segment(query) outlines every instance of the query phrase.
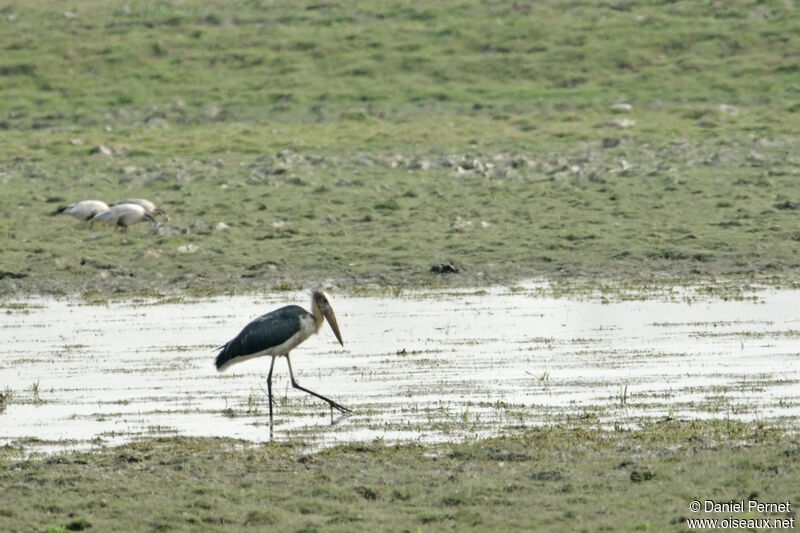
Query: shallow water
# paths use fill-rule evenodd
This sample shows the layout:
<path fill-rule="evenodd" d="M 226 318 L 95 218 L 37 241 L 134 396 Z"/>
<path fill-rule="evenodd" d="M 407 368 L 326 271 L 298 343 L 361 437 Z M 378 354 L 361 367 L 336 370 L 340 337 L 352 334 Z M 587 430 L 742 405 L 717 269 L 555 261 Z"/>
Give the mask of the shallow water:
<path fill-rule="evenodd" d="M 276 397 L 274 439 L 295 440 L 316 447 L 343 442 L 370 440 L 431 442 L 501 434 L 521 428 L 573 419 L 592 425 L 634 427 L 647 419 L 662 417 L 756 419 L 782 424 L 800 415 L 800 314 L 795 311 L 800 291 L 761 290 L 755 299 L 728 301 L 710 299 L 625 301 L 605 303 L 595 296 L 585 299 L 545 297 L 540 285 L 521 288 L 409 293 L 394 298 L 331 296 L 346 346 L 340 347 L 327 326 L 293 352 L 292 363 L 298 382 L 353 409 L 353 415 L 332 417 L 326 404 L 290 386 L 285 360 L 276 361 L 273 390 Z M 121 443 L 141 436 L 166 435 L 233 437 L 259 442 L 269 440 L 265 378 L 270 359 L 260 358 L 242 363 L 221 374 L 213 369 L 214 348 L 226 342 L 254 317 L 289 302 L 307 305 L 307 293 L 281 293 L 268 295 L 228 297 L 178 303 L 131 301 L 92 306 L 66 300 L 39 299 L 5 303 L 0 324 L 0 390 L 12 393 L 0 418 L 0 443 L 41 450 L 90 447 Z"/>

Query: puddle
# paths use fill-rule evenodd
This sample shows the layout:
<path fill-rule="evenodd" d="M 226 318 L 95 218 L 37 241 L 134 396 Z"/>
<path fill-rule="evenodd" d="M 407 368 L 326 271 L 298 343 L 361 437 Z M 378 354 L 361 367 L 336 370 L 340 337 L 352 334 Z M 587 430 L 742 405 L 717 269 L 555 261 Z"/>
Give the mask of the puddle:
<path fill-rule="evenodd" d="M 273 388 L 276 397 L 274 439 L 303 442 L 313 447 L 367 440 L 432 442 L 498 434 L 575 417 L 591 425 L 634 427 L 650 417 L 723 418 L 788 423 L 800 415 L 800 313 L 795 311 L 800 291 L 766 290 L 747 300 L 641 301 L 611 302 L 544 297 L 540 286 L 512 290 L 409 292 L 394 298 L 331 296 L 346 347 L 341 348 L 327 326 L 293 352 L 292 363 L 298 382 L 355 410 L 351 416 L 331 418 L 327 404 L 290 387 L 285 360 L 276 361 Z M 251 359 L 219 374 L 213 367 L 214 348 L 229 340 L 252 318 L 281 305 L 296 303 L 308 307 L 308 293 L 281 293 L 276 295 L 225 297 L 182 303 L 115 302 L 107 305 L 86 305 L 65 300 L 40 299 L 0 303 L 0 393 L 10 395 L 0 416 L 0 442 L 42 451 L 112 445 L 143 436 L 166 435 L 232 437 L 258 442 L 269 440 L 265 380 L 270 358 Z"/>

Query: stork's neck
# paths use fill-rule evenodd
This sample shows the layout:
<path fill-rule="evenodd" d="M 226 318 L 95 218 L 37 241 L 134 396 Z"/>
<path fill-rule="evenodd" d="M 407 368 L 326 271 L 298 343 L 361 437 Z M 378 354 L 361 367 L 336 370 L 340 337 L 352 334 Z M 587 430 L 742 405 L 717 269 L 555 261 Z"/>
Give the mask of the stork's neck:
<path fill-rule="evenodd" d="M 318 332 L 322 325 L 324 320 L 324 316 L 316 303 L 312 296 L 312 312 L 314 316 L 316 323 L 316 332 Z"/>

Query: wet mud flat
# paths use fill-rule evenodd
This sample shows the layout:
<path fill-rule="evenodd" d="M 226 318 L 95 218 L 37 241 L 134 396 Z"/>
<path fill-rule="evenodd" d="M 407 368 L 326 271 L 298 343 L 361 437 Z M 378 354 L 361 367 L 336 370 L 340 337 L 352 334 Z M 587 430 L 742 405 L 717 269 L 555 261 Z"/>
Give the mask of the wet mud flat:
<path fill-rule="evenodd" d="M 290 387 L 285 361 L 277 361 L 272 390 L 277 395 L 273 440 L 320 450 L 339 444 L 379 441 L 385 443 L 441 443 L 509 435 L 555 424 L 574 423 L 593 428 L 636 429 L 667 419 L 752 422 L 773 427 L 792 427 L 800 411 L 800 356 L 797 349 L 800 318 L 793 310 L 799 291 L 765 289 L 734 301 L 702 297 L 685 288 L 660 298 L 643 300 L 608 299 L 600 295 L 549 297 L 539 284 L 514 287 L 442 291 L 407 291 L 388 296 L 332 294 L 345 345 L 341 349 L 327 327 L 293 352 L 293 365 L 298 382 L 353 409 L 353 415 L 332 417 L 327 405 Z M 256 443 L 269 442 L 265 377 L 270 362 L 263 358 L 242 363 L 221 374 L 213 369 L 214 349 L 235 335 L 247 321 L 278 306 L 293 303 L 308 304 L 305 291 L 230 297 L 116 300 L 101 304 L 65 299 L 38 298 L 3 302 L 0 323 L 0 392 L 4 393 L 0 444 L 30 452 L 93 449 L 130 442 L 145 437 L 225 437 Z"/>

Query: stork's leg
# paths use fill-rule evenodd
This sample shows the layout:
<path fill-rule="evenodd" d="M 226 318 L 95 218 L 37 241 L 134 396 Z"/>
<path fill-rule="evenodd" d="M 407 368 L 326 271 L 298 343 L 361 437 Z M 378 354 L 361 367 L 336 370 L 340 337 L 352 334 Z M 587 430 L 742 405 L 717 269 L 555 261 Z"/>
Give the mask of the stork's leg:
<path fill-rule="evenodd" d="M 330 408 L 335 408 L 342 412 L 351 412 L 351 410 L 342 406 L 336 402 L 319 394 L 314 392 L 299 385 L 294 378 L 290 360 L 287 353 L 286 357 L 290 375 L 291 382 L 293 387 L 299 389 L 312 395 L 327 402 L 332 407 Z"/>
<path fill-rule="evenodd" d="M 272 390 L 271 381 L 275 359 L 275 357 L 272 357 L 271 363 L 267 378 L 268 393 L 269 409 L 269 415 L 270 429 L 272 429 L 273 417 L 273 411 Z"/>

